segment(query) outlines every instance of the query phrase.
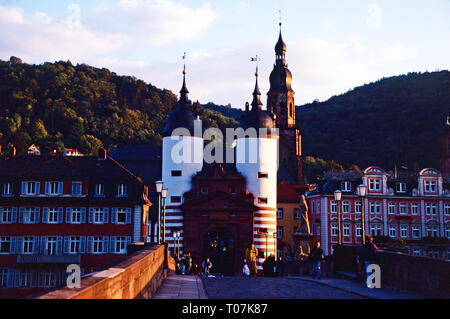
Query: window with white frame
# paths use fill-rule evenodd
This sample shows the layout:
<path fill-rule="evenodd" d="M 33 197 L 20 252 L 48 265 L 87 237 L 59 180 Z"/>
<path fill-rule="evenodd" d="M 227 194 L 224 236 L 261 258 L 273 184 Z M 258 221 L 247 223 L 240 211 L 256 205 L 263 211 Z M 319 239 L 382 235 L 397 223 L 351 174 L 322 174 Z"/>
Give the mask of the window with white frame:
<path fill-rule="evenodd" d="M 63 183 L 61 182 L 46 182 L 45 187 L 46 188 L 45 191 L 46 195 L 55 196 L 61 195 L 63 192 Z"/>
<path fill-rule="evenodd" d="M 1 268 L 3 269 L 0 269 L 0 288 L 8 288 L 8 280 L 9 270 L 5 268 Z"/>
<path fill-rule="evenodd" d="M 427 227 L 426 225 L 426 230 L 428 238 L 429 237 L 438 237 L 438 226 L 434 225 L 428 225 Z"/>
<path fill-rule="evenodd" d="M 34 250 L 34 237 L 30 237 L 28 236 L 23 238 L 23 254 L 33 254 Z"/>
<path fill-rule="evenodd" d="M 3 254 L 9 254 L 11 249 L 11 238 L 9 237 L 0 237 L 0 253 Z"/>
<path fill-rule="evenodd" d="M 417 203 L 412 203 L 411 206 L 411 214 L 414 215 L 419 215 L 419 204 Z"/>
<path fill-rule="evenodd" d="M 397 236 L 397 225 L 389 225 L 389 236 L 393 238 L 396 238 Z"/>
<path fill-rule="evenodd" d="M 355 223 L 355 233 L 356 237 L 362 237 L 362 227 L 361 223 L 357 223 L 356 225 Z"/>
<path fill-rule="evenodd" d="M 420 238 L 421 234 L 419 233 L 421 233 L 420 229 L 420 225 L 412 225 L 412 234 L 413 238 Z"/>
<path fill-rule="evenodd" d="M 426 206 L 426 215 L 428 215 L 435 216 L 437 213 L 437 204 L 435 203 L 426 203 L 425 208 Z"/>
<path fill-rule="evenodd" d="M 341 183 L 341 191 L 346 192 L 348 192 L 352 191 L 352 186 L 351 182 L 347 181 L 345 181 Z"/>
<path fill-rule="evenodd" d="M 445 216 L 450 216 L 450 204 L 444 204 L 444 212 Z"/>
<path fill-rule="evenodd" d="M 346 237 L 350 237 L 351 234 L 350 229 L 351 225 L 346 223 L 344 223 L 343 226 L 343 236 Z"/>
<path fill-rule="evenodd" d="M 334 236 L 338 236 L 338 227 L 337 223 L 332 223 L 331 226 L 331 235 Z"/>
<path fill-rule="evenodd" d="M 57 272 L 50 270 L 43 272 L 43 281 L 42 283 L 43 287 L 49 288 L 56 287 L 57 283 L 56 282 L 56 273 Z"/>
<path fill-rule="evenodd" d="M 277 229 L 277 238 L 279 239 L 283 239 L 284 237 L 284 227 L 280 226 L 278 226 Z"/>
<path fill-rule="evenodd" d="M 404 224 L 400 225 L 400 234 L 401 238 L 408 238 L 409 236 L 409 226 Z"/>
<path fill-rule="evenodd" d="M 399 193 L 406 193 L 406 183 L 397 183 L 396 186 L 396 191 Z"/>
<path fill-rule="evenodd" d="M 126 237 L 116 237 L 115 240 L 115 253 L 120 254 L 124 254 L 127 252 L 127 248 Z"/>
<path fill-rule="evenodd" d="M 381 191 L 381 180 L 379 179 L 369 179 L 369 191 L 374 191 L 378 192 Z"/>
<path fill-rule="evenodd" d="M 284 212 L 283 208 L 279 208 L 277 212 L 277 219 L 283 219 L 284 217 Z"/>
<path fill-rule="evenodd" d="M 445 229 L 445 231 L 447 239 L 450 239 L 450 225 L 447 225 Z"/>
<path fill-rule="evenodd" d="M 117 196 L 120 197 L 127 197 L 128 193 L 127 190 L 128 188 L 126 184 L 120 184 L 118 185 Z"/>
<path fill-rule="evenodd" d="M 355 204 L 355 213 L 360 213 L 358 214 L 362 213 L 362 202 L 360 201 L 356 201 Z"/>
<path fill-rule="evenodd" d="M 82 194 L 82 182 L 72 182 L 72 196 L 81 196 Z"/>
<path fill-rule="evenodd" d="M 36 222 L 36 217 L 35 208 L 29 208 L 29 207 L 24 209 L 23 222 L 26 224 L 31 224 Z"/>
<path fill-rule="evenodd" d="M 20 274 L 20 287 L 31 287 L 32 285 L 32 272 L 28 270 L 22 270 Z"/>
<path fill-rule="evenodd" d="M 53 236 L 51 237 L 47 237 L 46 246 L 46 254 L 50 256 L 53 256 L 57 254 L 57 237 L 53 237 Z"/>
<path fill-rule="evenodd" d="M 7 183 L 3 184 L 3 191 L 2 196 L 6 197 L 8 196 L 12 196 L 13 194 L 13 184 L 11 183 Z"/>
<path fill-rule="evenodd" d="M 31 182 L 22 182 L 22 195 L 28 196 L 37 195 L 38 195 L 40 191 L 39 189 L 40 183 L 38 182 L 33 182 L 29 181 Z"/>
<path fill-rule="evenodd" d="M 95 208 L 94 210 L 93 223 L 96 224 L 102 224 L 104 221 L 104 212 L 103 208 Z"/>
<path fill-rule="evenodd" d="M 344 213 L 348 213 L 352 212 L 350 210 L 350 201 L 343 201 L 342 204 L 342 212 Z"/>
<path fill-rule="evenodd" d="M 437 192 L 437 182 L 433 180 L 428 180 L 424 182 L 425 186 L 425 192 L 428 193 L 433 193 Z"/>
<path fill-rule="evenodd" d="M 399 203 L 399 214 L 402 215 L 407 215 L 408 213 L 408 203 Z"/>
<path fill-rule="evenodd" d="M 371 227 L 371 235 L 374 236 L 381 236 L 382 234 L 382 226 L 379 224 L 371 224 L 370 229 Z"/>
<path fill-rule="evenodd" d="M 76 254 L 80 252 L 81 250 L 81 237 L 76 237 L 70 237 L 69 249 L 69 253 L 72 254 Z"/>
<path fill-rule="evenodd" d="M 117 211 L 117 224 L 126 224 L 127 209 L 123 208 L 118 208 Z"/>
<path fill-rule="evenodd" d="M 388 205 L 388 214 L 395 215 L 396 213 L 396 203 L 394 202 L 389 202 Z"/>
<path fill-rule="evenodd" d="M 370 214 L 381 214 L 381 202 L 371 202 L 369 206 L 370 208 Z"/>
<path fill-rule="evenodd" d="M 58 223 L 58 208 L 48 208 L 48 213 L 47 218 L 48 218 L 47 222 L 50 224 L 54 224 Z"/>
<path fill-rule="evenodd" d="M 81 214 L 81 208 L 72 208 L 71 211 L 71 223 L 74 224 L 80 224 L 82 219 Z"/>
<path fill-rule="evenodd" d="M 93 247 L 92 252 L 95 254 L 99 254 L 103 253 L 103 237 L 93 237 Z"/>
<path fill-rule="evenodd" d="M 338 201 L 332 200 L 330 203 L 330 209 L 331 213 L 337 213 L 338 211 Z"/>
<path fill-rule="evenodd" d="M 99 183 L 95 185 L 94 195 L 97 197 L 100 197 L 105 195 L 105 188 L 104 184 L 100 183 Z"/>
<path fill-rule="evenodd" d="M 421 256 L 421 249 L 419 248 L 413 248 L 413 256 Z"/>
<path fill-rule="evenodd" d="M 2 207 L 4 208 L 0 208 L 0 223 L 5 224 L 7 224 L 12 223 L 13 217 L 13 208 L 9 207 Z"/>

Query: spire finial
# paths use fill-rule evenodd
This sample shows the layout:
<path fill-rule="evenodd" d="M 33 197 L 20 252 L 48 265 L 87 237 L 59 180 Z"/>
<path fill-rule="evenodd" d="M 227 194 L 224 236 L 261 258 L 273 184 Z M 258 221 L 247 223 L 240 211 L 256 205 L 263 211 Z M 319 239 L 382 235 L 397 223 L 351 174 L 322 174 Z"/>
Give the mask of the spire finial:
<path fill-rule="evenodd" d="M 186 61 L 186 53 L 184 53 L 183 58 L 184 62 L 183 73 L 182 71 L 183 77 L 183 83 L 182 88 L 180 92 L 180 101 L 184 102 L 188 102 L 189 101 L 188 96 L 189 92 L 186 85 Z"/>
<path fill-rule="evenodd" d="M 252 108 L 260 108 L 262 105 L 262 103 L 260 99 L 261 94 L 259 90 L 258 80 L 259 74 L 259 66 L 258 62 L 262 61 L 261 60 L 257 54 L 256 57 L 251 59 L 252 62 L 256 62 L 256 71 L 255 75 L 256 79 L 255 89 L 253 95 L 253 101 L 251 105 L 254 107 Z"/>
<path fill-rule="evenodd" d="M 259 63 L 261 60 L 257 54 L 255 58 L 253 58 L 252 56 L 251 61 L 256 63 L 256 71 L 255 76 L 258 77 L 259 77 Z"/>
<path fill-rule="evenodd" d="M 186 60 L 187 56 L 185 51 L 183 57 L 184 62 L 183 75 L 186 75 Z"/>
<path fill-rule="evenodd" d="M 282 22 L 282 12 L 283 11 L 279 10 L 280 22 L 279 21 L 280 30 L 281 32 Z"/>

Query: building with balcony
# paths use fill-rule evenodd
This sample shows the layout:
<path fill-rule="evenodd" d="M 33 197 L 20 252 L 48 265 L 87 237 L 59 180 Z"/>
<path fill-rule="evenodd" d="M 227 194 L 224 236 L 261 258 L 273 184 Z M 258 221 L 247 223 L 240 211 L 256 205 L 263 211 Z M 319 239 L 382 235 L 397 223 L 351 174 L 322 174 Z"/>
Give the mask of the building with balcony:
<path fill-rule="evenodd" d="M 148 212 L 151 204 L 147 196 L 147 188 L 142 181 L 110 157 L 102 150 L 100 157 L 70 157 L 59 155 L 29 155 L 0 159 L 0 297 L 20 297 L 65 283 L 67 266 L 73 264 L 80 265 L 82 274 L 88 274 L 107 267 L 126 257 L 128 245 L 146 240 L 148 228 Z"/>
<path fill-rule="evenodd" d="M 440 172 L 431 168 L 424 169 L 418 173 L 398 173 L 388 172 L 378 167 L 369 167 L 361 173 L 353 172 L 331 172 L 326 174 L 324 180 L 318 183 L 316 190 L 307 194 L 307 199 L 310 210 L 310 221 L 313 229 L 319 230 L 320 235 L 315 238 L 321 241 L 326 254 L 332 254 L 333 246 L 338 243 L 339 235 L 338 217 L 340 217 L 342 244 L 360 244 L 362 240 L 362 216 L 364 212 L 364 230 L 366 235 L 372 235 L 380 245 L 395 246 L 399 249 L 413 255 L 450 259 L 450 197 L 449 184 L 444 181 Z M 363 197 L 359 196 L 357 189 L 360 184 L 367 185 L 367 194 Z M 340 201 L 335 201 L 334 191 L 341 191 L 342 197 Z"/>

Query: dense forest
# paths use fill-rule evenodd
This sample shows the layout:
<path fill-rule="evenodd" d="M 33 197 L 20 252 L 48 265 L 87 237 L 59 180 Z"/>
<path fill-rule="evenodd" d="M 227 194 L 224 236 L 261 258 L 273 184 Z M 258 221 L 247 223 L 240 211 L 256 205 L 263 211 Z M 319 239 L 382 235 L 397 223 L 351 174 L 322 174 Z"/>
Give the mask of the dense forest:
<path fill-rule="evenodd" d="M 54 147 L 59 151 L 69 148 L 76 148 L 86 154 L 95 154 L 101 146 L 110 151 L 118 145 L 161 145 L 161 137 L 159 133 L 163 130 L 167 117 L 178 97 L 168 90 L 162 90 L 133 77 L 127 76 L 120 76 L 106 69 L 100 69 L 83 64 L 74 66 L 70 61 L 65 62 L 47 63 L 40 65 L 30 65 L 22 62 L 19 58 L 11 57 L 9 61 L 0 61 L 0 141 L 3 149 L 10 143 L 15 146 L 19 155 L 25 153 L 30 145 L 34 144 L 42 148 Z M 234 119 L 223 116 L 220 112 L 204 109 L 197 101 L 194 105 L 204 121 L 204 127 L 235 127 L 239 124 Z"/>

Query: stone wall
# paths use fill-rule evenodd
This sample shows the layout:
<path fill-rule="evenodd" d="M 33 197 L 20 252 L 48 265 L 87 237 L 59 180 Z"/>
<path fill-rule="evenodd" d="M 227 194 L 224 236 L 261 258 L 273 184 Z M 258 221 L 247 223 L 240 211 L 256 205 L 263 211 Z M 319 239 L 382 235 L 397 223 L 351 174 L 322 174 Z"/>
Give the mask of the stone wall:
<path fill-rule="evenodd" d="M 144 248 L 127 257 L 125 260 L 108 269 L 92 275 L 81 280 L 81 289 L 70 289 L 66 287 L 43 294 L 37 297 L 37 299 L 148 299 L 154 294 L 168 274 L 175 272 L 175 262 L 168 252 L 167 246 L 154 246 Z"/>

